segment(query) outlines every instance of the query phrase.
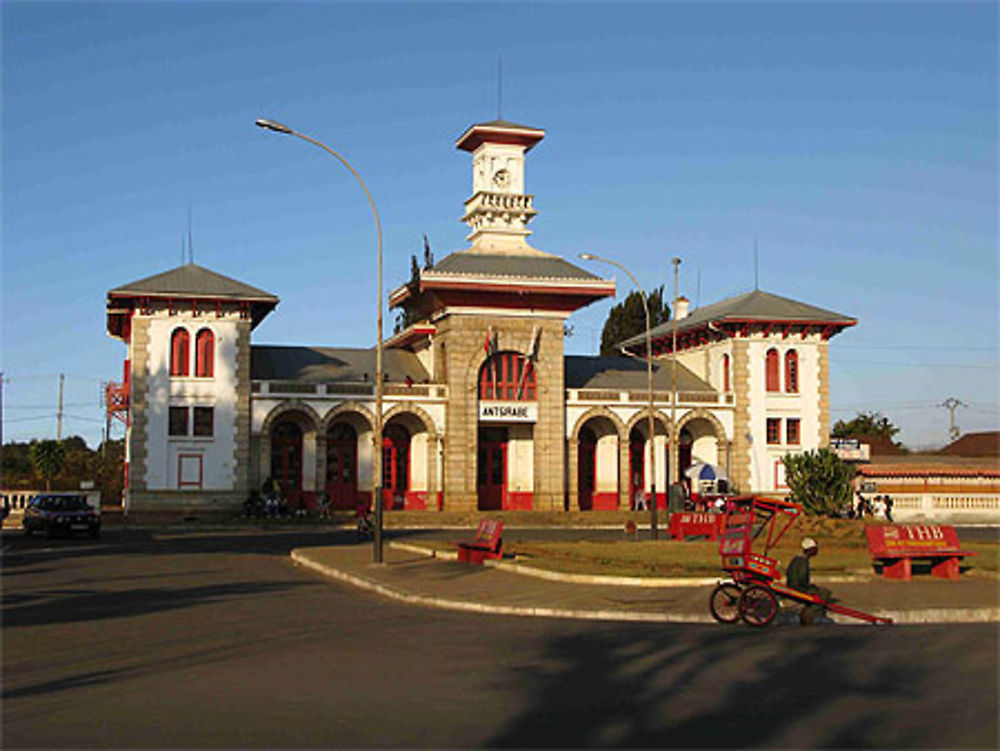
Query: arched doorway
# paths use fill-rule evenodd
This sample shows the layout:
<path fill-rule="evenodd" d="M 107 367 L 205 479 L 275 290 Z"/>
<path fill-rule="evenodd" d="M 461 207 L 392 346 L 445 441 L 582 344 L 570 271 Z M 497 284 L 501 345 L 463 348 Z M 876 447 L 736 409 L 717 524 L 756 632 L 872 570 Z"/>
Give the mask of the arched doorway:
<path fill-rule="evenodd" d="M 645 437 L 636 427 L 630 431 L 629 438 L 629 499 L 630 507 L 634 509 L 636 505 L 637 493 L 644 491 L 645 465 Z"/>
<path fill-rule="evenodd" d="M 358 436 L 356 430 L 345 422 L 336 422 L 330 426 L 327 433 L 326 450 L 326 474 L 325 489 L 332 509 L 353 509 L 357 503 Z"/>
<path fill-rule="evenodd" d="M 596 484 L 596 476 L 597 464 L 596 460 L 597 446 L 597 438 L 594 432 L 590 427 L 585 426 L 579 431 L 578 450 L 578 503 L 581 511 L 588 511 L 593 509 L 593 497 Z"/>
<path fill-rule="evenodd" d="M 383 483 L 383 509 L 390 510 L 404 507 L 406 494 L 409 484 L 410 433 L 404 426 L 398 423 L 386 425 L 383 431 L 383 458 L 382 463 Z"/>
<path fill-rule="evenodd" d="M 278 482 L 283 496 L 290 503 L 297 503 L 302 493 L 303 443 L 303 430 L 292 418 L 282 418 L 275 423 L 271 433 L 271 478 Z"/>
<path fill-rule="evenodd" d="M 619 508 L 621 483 L 620 470 L 621 462 L 619 425 L 608 415 L 598 414 L 587 417 L 577 430 L 576 451 L 576 476 L 577 504 L 580 510 L 615 510 Z"/>
<path fill-rule="evenodd" d="M 678 446 L 678 455 L 679 475 L 683 478 L 687 469 L 692 465 L 692 450 L 694 441 L 694 437 L 688 427 L 683 427 L 680 432 Z"/>

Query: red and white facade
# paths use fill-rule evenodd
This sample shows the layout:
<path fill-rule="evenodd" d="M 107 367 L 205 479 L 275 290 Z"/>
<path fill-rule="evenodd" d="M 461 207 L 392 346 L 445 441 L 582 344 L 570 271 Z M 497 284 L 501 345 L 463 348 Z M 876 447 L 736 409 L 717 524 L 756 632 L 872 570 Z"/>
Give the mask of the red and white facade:
<path fill-rule="evenodd" d="M 273 479 L 291 500 L 310 506 L 326 495 L 333 507 L 348 508 L 372 496 L 374 451 L 381 450 L 386 509 L 467 510 L 521 509 L 550 510 L 626 509 L 654 483 L 649 468 L 655 451 L 657 503 L 666 506 L 665 488 L 698 461 L 716 466 L 742 491 L 782 491 L 780 459 L 785 453 L 824 446 L 829 429 L 829 339 L 855 320 L 759 291 L 692 311 L 678 305 L 677 384 L 671 382 L 673 323 L 653 331 L 655 436 L 648 436 L 646 367 L 636 359 L 566 356 L 563 348 L 564 324 L 576 309 L 615 294 L 615 284 L 530 245 L 528 224 L 538 213 L 527 189 L 525 155 L 544 138 L 544 131 L 501 121 L 471 126 L 455 145 L 472 156 L 472 196 L 464 203 L 469 247 L 419 269 L 389 294 L 389 305 L 404 311 L 411 324 L 386 342 L 383 434 L 380 446 L 374 443 L 374 351 L 357 349 L 250 345 L 251 329 L 278 304 L 277 297 L 197 267 L 183 267 L 109 292 L 109 331 L 128 345 L 129 503 L 138 508 L 235 503 Z M 625 345 L 639 356 L 643 350 L 633 339 Z"/>

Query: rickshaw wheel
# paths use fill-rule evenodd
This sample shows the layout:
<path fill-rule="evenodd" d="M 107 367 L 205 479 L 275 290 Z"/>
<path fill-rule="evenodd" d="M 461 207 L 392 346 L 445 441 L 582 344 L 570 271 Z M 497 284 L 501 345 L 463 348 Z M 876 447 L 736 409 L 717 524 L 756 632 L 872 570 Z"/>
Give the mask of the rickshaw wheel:
<path fill-rule="evenodd" d="M 739 603 L 740 599 L 740 590 L 737 585 L 729 583 L 721 583 L 714 589 L 710 598 L 710 611 L 712 616 L 721 623 L 736 623 L 740 617 Z"/>
<path fill-rule="evenodd" d="M 739 612 L 744 622 L 751 626 L 758 627 L 766 626 L 775 618 L 778 608 L 777 600 L 774 594 L 769 588 L 758 585 L 752 585 L 742 592 L 739 599 Z"/>

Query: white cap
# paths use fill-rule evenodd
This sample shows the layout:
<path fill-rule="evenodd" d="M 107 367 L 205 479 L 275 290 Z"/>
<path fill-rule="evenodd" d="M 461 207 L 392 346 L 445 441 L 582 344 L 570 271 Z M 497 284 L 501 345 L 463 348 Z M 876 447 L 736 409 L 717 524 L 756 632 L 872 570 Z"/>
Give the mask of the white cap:
<path fill-rule="evenodd" d="M 818 549 L 818 544 L 812 537 L 808 537 L 802 540 L 801 546 L 803 550 Z"/>

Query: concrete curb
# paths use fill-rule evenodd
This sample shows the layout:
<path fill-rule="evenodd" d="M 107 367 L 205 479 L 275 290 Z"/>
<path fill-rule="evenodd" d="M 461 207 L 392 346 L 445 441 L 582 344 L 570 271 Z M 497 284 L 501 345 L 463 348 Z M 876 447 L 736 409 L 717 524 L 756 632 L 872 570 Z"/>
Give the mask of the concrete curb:
<path fill-rule="evenodd" d="M 711 586 L 726 578 L 721 575 L 710 577 L 637 577 L 563 573 L 538 568 L 515 561 L 486 559 L 483 565 L 513 573 L 551 581 L 604 586 L 620 586 L 666 588 Z M 399 550 L 442 560 L 457 560 L 457 552 L 436 550 L 409 543 L 389 542 L 389 547 Z M 874 580 L 874 576 L 844 576 L 815 577 L 817 582 L 837 583 L 850 582 L 862 582 Z"/>
<path fill-rule="evenodd" d="M 660 613 L 636 613 L 624 611 L 594 610 L 577 610 L 537 607 L 509 606 L 450 600 L 443 598 L 409 594 L 395 589 L 311 560 L 297 550 L 292 550 L 291 557 L 293 562 L 328 577 L 351 584 L 401 602 L 429 607 L 484 614 L 586 620 L 667 623 L 705 623 L 714 622 L 710 615 L 701 616 Z"/>
<path fill-rule="evenodd" d="M 716 623 L 709 614 L 644 613 L 612 610 L 578 610 L 540 607 L 510 606 L 470 602 L 408 593 L 312 560 L 303 552 L 296 549 L 291 552 L 291 559 L 296 564 L 320 574 L 407 604 L 466 612 L 498 615 L 621 622 L 674 623 L 697 624 Z M 991 623 L 1000 622 L 1000 607 L 980 608 L 946 608 L 900 611 L 881 611 L 879 615 L 892 618 L 897 625 L 956 624 Z M 870 625 L 860 620 L 832 614 L 837 625 Z M 407 545 L 416 553 L 433 557 L 434 551 Z"/>

